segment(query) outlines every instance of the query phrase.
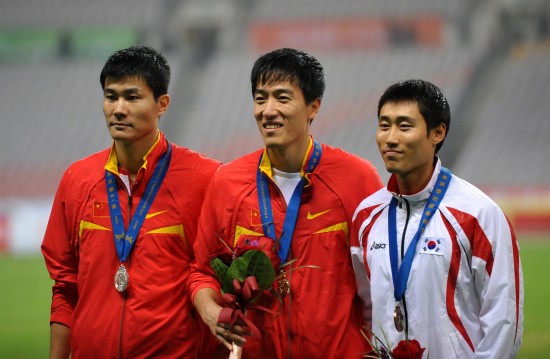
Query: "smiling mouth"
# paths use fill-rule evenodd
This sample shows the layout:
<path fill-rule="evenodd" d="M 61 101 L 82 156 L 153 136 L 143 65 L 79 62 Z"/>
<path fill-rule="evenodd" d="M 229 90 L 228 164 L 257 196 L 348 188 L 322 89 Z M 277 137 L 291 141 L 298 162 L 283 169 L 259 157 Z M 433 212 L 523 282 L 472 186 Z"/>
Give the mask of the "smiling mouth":
<path fill-rule="evenodd" d="M 266 129 L 276 129 L 282 127 L 282 126 L 283 125 L 274 123 L 270 123 L 268 124 L 264 124 L 263 128 L 264 127 Z"/>

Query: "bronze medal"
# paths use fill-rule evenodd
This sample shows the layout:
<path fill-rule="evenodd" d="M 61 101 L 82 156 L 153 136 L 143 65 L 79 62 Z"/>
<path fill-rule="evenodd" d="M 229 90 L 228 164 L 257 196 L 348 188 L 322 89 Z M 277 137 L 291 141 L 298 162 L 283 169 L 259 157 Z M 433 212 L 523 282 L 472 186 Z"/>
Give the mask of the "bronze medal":
<path fill-rule="evenodd" d="M 129 275 L 124 265 L 125 264 L 120 264 L 120 265 L 115 275 L 114 279 L 114 283 L 116 290 L 120 292 L 124 292 L 127 288 L 129 283 Z"/>
<path fill-rule="evenodd" d="M 398 303 L 396 303 L 396 306 L 393 314 L 395 327 L 397 331 L 402 332 L 404 328 L 403 321 L 404 321 L 404 317 L 402 312 Z"/>
<path fill-rule="evenodd" d="M 279 294 L 283 297 L 285 297 L 290 291 L 290 284 L 288 279 L 285 273 L 282 269 L 277 279 L 277 290 Z"/>

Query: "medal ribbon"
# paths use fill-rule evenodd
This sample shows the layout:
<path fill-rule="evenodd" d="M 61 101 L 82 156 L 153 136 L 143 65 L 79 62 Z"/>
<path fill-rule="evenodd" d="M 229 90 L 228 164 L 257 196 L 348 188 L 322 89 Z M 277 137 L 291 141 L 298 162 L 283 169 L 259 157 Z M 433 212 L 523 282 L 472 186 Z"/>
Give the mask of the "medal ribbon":
<path fill-rule="evenodd" d="M 417 243 L 434 213 L 435 213 L 444 196 L 449 184 L 452 174 L 448 169 L 442 167 L 433 190 L 424 208 L 418 229 L 407 249 L 402 261 L 401 265 L 398 269 L 397 233 L 396 224 L 396 210 L 397 200 L 394 196 L 390 203 L 388 216 L 389 244 L 390 257 L 392 276 L 394 287 L 394 296 L 396 301 L 400 301 L 404 295 L 416 249 Z"/>
<path fill-rule="evenodd" d="M 302 192 L 307 180 L 306 175 L 312 172 L 320 161 L 322 150 L 321 145 L 315 140 L 313 151 L 310 157 L 304 174 L 295 189 L 288 205 L 283 226 L 282 234 L 280 239 L 278 253 L 281 263 L 285 263 L 288 255 L 296 223 L 300 205 Z M 261 171 L 260 165 L 265 154 L 260 157 L 256 178 L 262 225 L 265 235 L 276 241 L 275 228 L 273 218 L 268 178 L 266 174 Z"/>
<path fill-rule="evenodd" d="M 166 174 L 170 161 L 172 149 L 171 145 L 168 141 L 168 149 L 160 159 L 155 169 L 152 177 L 148 183 L 144 195 L 139 203 L 135 213 L 130 222 L 128 231 L 125 231 L 118 193 L 118 188 L 115 175 L 106 169 L 105 173 L 110 216 L 114 234 L 114 240 L 117 253 L 121 262 L 125 261 L 134 245 L 138 234 L 153 201 Z"/>

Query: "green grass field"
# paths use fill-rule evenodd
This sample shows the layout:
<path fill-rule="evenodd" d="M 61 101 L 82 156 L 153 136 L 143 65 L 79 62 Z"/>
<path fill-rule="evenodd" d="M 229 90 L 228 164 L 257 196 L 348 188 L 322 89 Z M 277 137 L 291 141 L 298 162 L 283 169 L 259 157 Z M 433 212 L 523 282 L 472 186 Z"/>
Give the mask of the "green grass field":
<path fill-rule="evenodd" d="M 49 314 L 51 291 L 51 282 L 45 269 L 42 257 L 27 257 L 15 258 L 0 256 L 0 282 L 2 286 L 0 297 L 0 358 L 21 359 L 48 358 L 49 342 Z M 523 267 L 525 290 L 525 317 L 523 343 L 518 358 L 523 359 L 547 358 L 550 351 L 550 306 L 547 301 L 550 296 L 550 286 L 547 282 L 548 264 L 550 264 L 550 238 L 520 241 L 521 257 Z"/>

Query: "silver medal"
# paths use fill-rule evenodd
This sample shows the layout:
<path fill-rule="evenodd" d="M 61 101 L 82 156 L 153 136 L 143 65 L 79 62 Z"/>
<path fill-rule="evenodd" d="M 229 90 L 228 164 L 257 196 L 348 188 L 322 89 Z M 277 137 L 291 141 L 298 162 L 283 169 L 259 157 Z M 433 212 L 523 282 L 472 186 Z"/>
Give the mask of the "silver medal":
<path fill-rule="evenodd" d="M 402 332 L 404 327 L 403 324 L 404 317 L 400 307 L 398 303 L 396 303 L 396 306 L 393 314 L 394 320 L 394 324 L 397 331 Z"/>
<path fill-rule="evenodd" d="M 124 292 L 127 288 L 129 283 L 129 275 L 124 265 L 125 264 L 120 264 L 120 265 L 115 275 L 114 279 L 114 283 L 116 290 L 120 292 Z"/>

